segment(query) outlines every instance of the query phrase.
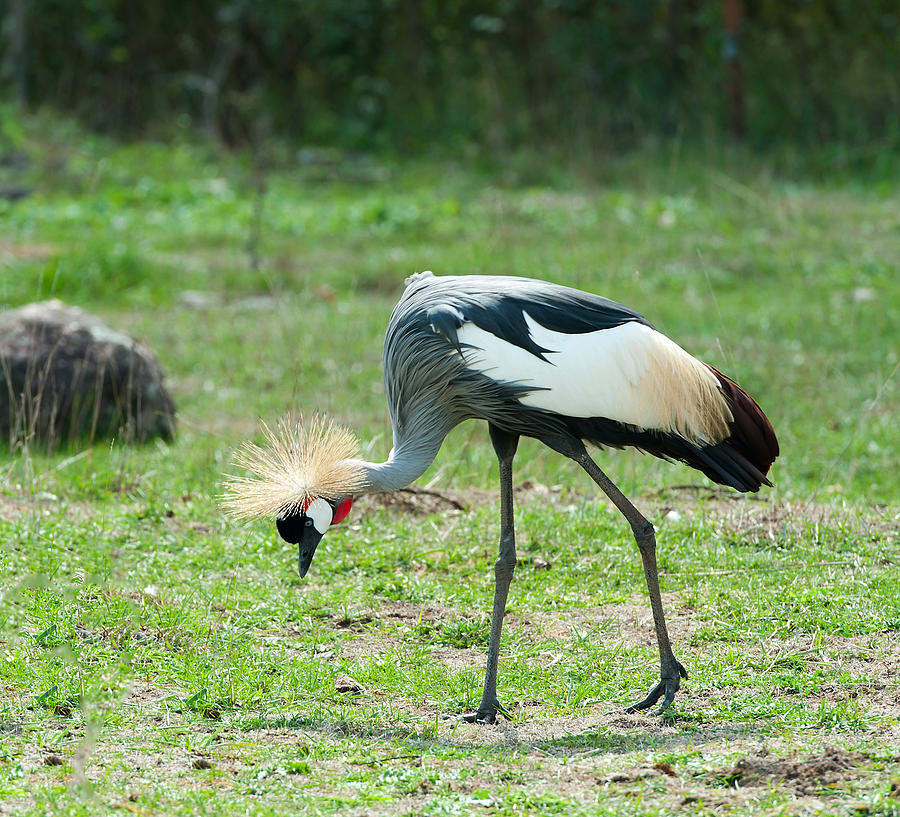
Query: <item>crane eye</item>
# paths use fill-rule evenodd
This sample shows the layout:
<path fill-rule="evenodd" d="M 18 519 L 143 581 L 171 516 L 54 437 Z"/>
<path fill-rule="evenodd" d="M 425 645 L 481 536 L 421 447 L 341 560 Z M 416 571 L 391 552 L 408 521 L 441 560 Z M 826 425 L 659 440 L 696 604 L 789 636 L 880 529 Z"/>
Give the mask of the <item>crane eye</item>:
<path fill-rule="evenodd" d="M 311 526 L 313 524 L 313 520 L 309 518 L 308 517 L 305 521 L 304 525 L 308 527 Z"/>

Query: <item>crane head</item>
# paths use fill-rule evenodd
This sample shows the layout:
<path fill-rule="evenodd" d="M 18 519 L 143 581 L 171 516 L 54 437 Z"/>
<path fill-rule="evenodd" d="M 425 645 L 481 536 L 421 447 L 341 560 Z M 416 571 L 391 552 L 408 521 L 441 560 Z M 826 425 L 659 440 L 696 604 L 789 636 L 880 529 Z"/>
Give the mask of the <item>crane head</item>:
<path fill-rule="evenodd" d="M 317 547 L 323 536 L 332 525 L 341 522 L 348 514 L 352 505 L 352 497 L 347 497 L 339 501 L 334 501 L 322 498 L 314 498 L 307 500 L 296 510 L 290 510 L 279 513 L 276 519 L 276 526 L 281 537 L 289 543 L 298 545 L 298 570 L 301 577 L 305 576 L 310 566 Z"/>

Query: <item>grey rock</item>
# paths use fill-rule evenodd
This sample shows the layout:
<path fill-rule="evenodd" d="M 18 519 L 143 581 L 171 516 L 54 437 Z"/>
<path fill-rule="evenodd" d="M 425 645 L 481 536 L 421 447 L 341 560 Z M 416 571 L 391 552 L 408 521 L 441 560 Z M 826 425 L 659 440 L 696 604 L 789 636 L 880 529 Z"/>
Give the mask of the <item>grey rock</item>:
<path fill-rule="evenodd" d="M 65 442 L 115 436 L 131 442 L 142 442 L 157 436 L 170 440 L 175 434 L 175 405 L 163 382 L 163 372 L 151 351 L 124 333 L 118 332 L 83 310 L 52 299 L 0 314 L 0 434 L 12 441 L 33 440 L 51 446 Z"/>

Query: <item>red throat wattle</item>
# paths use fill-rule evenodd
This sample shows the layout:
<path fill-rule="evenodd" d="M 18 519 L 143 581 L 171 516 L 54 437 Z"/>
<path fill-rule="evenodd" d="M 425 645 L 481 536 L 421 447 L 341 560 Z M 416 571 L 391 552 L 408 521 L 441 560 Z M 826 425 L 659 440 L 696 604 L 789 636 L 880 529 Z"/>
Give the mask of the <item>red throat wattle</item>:
<path fill-rule="evenodd" d="M 350 512 L 352 505 L 352 498 L 347 497 L 336 506 L 332 522 L 332 524 L 337 524 L 344 520 Z"/>

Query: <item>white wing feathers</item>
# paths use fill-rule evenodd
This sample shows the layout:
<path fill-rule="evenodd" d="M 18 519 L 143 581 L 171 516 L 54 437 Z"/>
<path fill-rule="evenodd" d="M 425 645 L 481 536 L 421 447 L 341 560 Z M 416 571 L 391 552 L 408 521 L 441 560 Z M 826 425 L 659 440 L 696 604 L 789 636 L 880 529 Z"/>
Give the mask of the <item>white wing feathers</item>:
<path fill-rule="evenodd" d="M 715 443 L 726 438 L 732 415 L 714 372 L 661 333 L 634 320 L 612 328 L 577 334 L 568 334 L 547 329 L 525 312 L 524 317 L 533 342 L 547 350 L 542 358 L 467 321 L 457 331 L 466 365 L 497 381 L 536 388 L 520 399 L 524 405 L 578 418 L 603 417 L 640 428 L 677 433 L 692 442 Z"/>

